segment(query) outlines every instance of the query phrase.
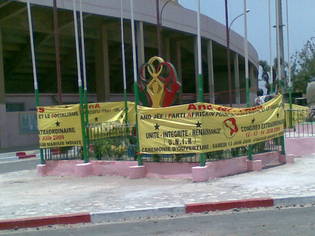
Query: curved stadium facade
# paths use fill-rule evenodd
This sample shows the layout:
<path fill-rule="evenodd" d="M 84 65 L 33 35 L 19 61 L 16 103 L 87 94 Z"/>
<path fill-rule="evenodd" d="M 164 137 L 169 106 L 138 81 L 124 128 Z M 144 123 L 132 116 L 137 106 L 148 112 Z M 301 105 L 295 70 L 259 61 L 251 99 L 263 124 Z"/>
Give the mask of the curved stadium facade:
<path fill-rule="evenodd" d="M 1 0 L 0 5 L 0 149 L 16 146 L 37 146 L 36 121 L 34 117 L 35 101 L 33 91 L 33 77 L 27 15 L 26 0 Z M 84 27 L 89 101 L 121 101 L 123 89 L 120 38 L 120 0 L 82 0 Z M 192 102 L 196 100 L 197 53 L 196 38 L 196 12 L 186 9 L 175 1 L 167 5 L 163 12 L 161 21 L 162 25 L 162 54 L 165 59 L 173 63 L 178 73 L 179 79 L 182 83 L 182 90 L 180 94 L 180 99 L 182 103 Z M 36 61 L 41 105 L 58 105 L 57 92 L 56 65 L 53 23 L 53 15 L 52 0 L 31 0 L 32 8 Z M 202 49 L 205 101 L 213 103 L 224 104 L 229 104 L 226 50 L 226 37 L 225 26 L 206 16 L 201 16 Z M 60 43 L 60 51 L 63 103 L 77 103 L 79 99 L 78 95 L 74 28 L 72 10 L 72 0 L 57 0 L 58 8 Z M 151 57 L 158 54 L 155 0 L 134 0 L 134 9 L 136 24 L 137 62 L 139 66 Z M 244 46 L 243 37 L 231 30 L 230 37 L 232 84 L 233 104 L 245 104 Z M 133 80 L 129 1 L 124 1 L 125 32 L 128 98 L 133 101 L 132 85 Z M 253 100 L 257 90 L 258 58 L 257 51 L 249 44 L 249 62 L 251 99 Z M 160 6 L 165 2 L 161 1 Z"/>

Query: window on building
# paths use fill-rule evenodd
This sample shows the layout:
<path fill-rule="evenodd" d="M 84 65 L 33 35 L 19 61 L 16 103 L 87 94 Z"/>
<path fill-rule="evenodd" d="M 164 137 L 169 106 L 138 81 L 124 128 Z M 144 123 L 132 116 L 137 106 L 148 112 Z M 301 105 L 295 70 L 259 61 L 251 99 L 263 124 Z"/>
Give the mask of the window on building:
<path fill-rule="evenodd" d="M 25 111 L 25 107 L 24 103 L 6 103 L 6 111 L 8 112 L 12 112 Z"/>

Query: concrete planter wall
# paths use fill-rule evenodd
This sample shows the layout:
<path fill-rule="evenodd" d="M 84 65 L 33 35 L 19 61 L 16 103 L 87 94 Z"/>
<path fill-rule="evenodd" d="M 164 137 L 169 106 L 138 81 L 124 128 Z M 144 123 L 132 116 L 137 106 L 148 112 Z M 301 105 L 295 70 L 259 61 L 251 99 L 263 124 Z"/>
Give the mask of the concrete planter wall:
<path fill-rule="evenodd" d="M 165 163 L 153 162 L 145 163 L 144 166 L 137 166 L 137 161 L 92 161 L 86 164 L 79 160 L 47 161 L 45 165 L 37 165 L 37 171 L 40 176 L 77 176 L 81 177 L 88 176 L 104 176 L 106 175 L 121 176 L 132 178 L 141 178 L 145 177 L 154 178 L 174 178 L 191 179 L 195 182 L 206 181 L 210 179 L 232 175 L 249 171 L 258 171 L 267 166 L 271 165 L 278 165 L 282 163 L 286 163 L 286 158 L 277 152 L 270 152 L 254 155 L 253 161 L 248 161 L 246 156 L 226 160 L 222 160 L 206 163 L 206 167 L 199 167 L 199 163 Z"/>

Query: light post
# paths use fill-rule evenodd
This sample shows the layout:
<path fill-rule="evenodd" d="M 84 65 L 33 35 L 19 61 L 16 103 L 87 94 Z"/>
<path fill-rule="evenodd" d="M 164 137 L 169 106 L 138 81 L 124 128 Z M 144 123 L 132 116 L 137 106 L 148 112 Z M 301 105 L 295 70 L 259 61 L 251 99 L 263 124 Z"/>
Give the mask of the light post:
<path fill-rule="evenodd" d="M 231 74 L 231 70 L 230 47 L 230 32 L 232 24 L 239 18 L 244 15 L 250 11 L 249 9 L 246 9 L 246 11 L 240 14 L 233 19 L 229 25 L 228 12 L 228 5 L 227 0 L 225 0 L 225 12 L 226 28 L 226 32 L 227 50 L 227 61 L 228 79 L 229 97 L 229 104 L 231 108 L 232 106 L 232 81 Z"/>
<path fill-rule="evenodd" d="M 160 0 L 156 0 L 156 8 L 157 26 L 157 40 L 158 52 L 158 56 L 162 57 L 162 52 L 161 35 L 162 17 L 164 15 L 162 15 L 165 8 L 169 3 L 173 1 L 174 0 L 168 0 L 162 5 L 161 12 L 160 9 Z"/>
<path fill-rule="evenodd" d="M 246 20 L 246 26 L 247 24 L 247 17 L 245 15 L 250 12 L 250 10 L 245 8 L 243 13 L 240 14 L 234 18 L 231 22 L 229 26 L 229 37 L 230 35 L 231 28 L 234 22 L 239 18 L 243 16 L 245 16 Z M 249 104 L 249 88 L 247 88 L 246 93 L 246 100 L 247 98 L 246 102 L 248 100 L 247 104 Z M 230 60 L 230 47 L 229 50 L 229 55 L 228 60 Z M 246 41 L 247 39 L 247 31 L 246 33 Z M 249 84 L 249 82 L 248 84 L 246 80 L 246 84 L 250 85 Z M 246 28 L 247 30 L 247 25 Z M 247 62 L 248 64 L 248 59 Z M 247 87 L 249 87 L 248 85 Z M 248 96 L 247 94 L 248 92 Z M 247 77 L 248 79 L 248 76 Z"/>
<path fill-rule="evenodd" d="M 229 34 L 231 29 L 231 28 L 233 24 L 236 20 L 242 16 L 246 15 L 245 14 L 244 12 L 240 14 L 234 18 L 231 22 L 229 26 Z M 250 9 L 246 9 L 246 13 L 249 13 L 250 11 Z"/>

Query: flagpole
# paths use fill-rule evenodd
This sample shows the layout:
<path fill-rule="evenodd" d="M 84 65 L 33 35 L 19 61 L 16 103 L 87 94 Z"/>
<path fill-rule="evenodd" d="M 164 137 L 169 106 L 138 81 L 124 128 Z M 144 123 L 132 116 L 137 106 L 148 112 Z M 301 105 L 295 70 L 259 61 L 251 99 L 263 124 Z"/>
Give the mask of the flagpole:
<path fill-rule="evenodd" d="M 272 34 L 271 29 L 272 31 L 271 14 L 271 0 L 268 0 L 268 10 L 269 26 L 269 55 L 270 71 L 270 76 L 271 80 L 270 93 L 272 94 L 274 91 L 273 68 L 272 51 Z"/>
<path fill-rule="evenodd" d="M 201 102 L 203 102 L 204 98 L 203 97 L 203 80 L 202 67 L 202 63 L 201 46 L 201 38 L 200 21 L 200 0 L 198 0 L 198 5 L 197 22 L 197 41 L 198 59 L 198 100 L 196 101 Z"/>
<path fill-rule="evenodd" d="M 198 63 L 198 74 L 197 83 L 198 87 L 197 102 L 202 102 L 204 101 L 203 88 L 203 79 L 202 68 L 201 41 L 200 13 L 200 0 L 198 0 L 197 20 L 197 45 Z M 204 153 L 202 153 L 198 156 L 200 156 L 200 166 L 204 167 L 206 163 L 206 154 Z"/>
<path fill-rule="evenodd" d="M 288 66 L 288 84 L 289 102 L 290 115 L 289 118 L 289 126 L 291 129 L 293 125 L 292 124 L 292 88 L 291 71 L 290 53 L 290 46 L 289 29 L 289 13 L 288 4 L 288 0 L 286 0 L 286 16 L 287 34 L 287 48 Z"/>
<path fill-rule="evenodd" d="M 60 105 L 63 104 L 62 97 L 62 78 L 61 74 L 60 57 L 60 47 L 59 30 L 59 26 L 57 0 L 53 0 L 53 11 L 54 31 L 54 40 L 56 64 L 56 68 L 57 86 L 57 90 L 58 102 Z"/>
<path fill-rule="evenodd" d="M 128 125 L 128 109 L 127 96 L 127 92 L 126 75 L 126 69 L 125 56 L 125 52 L 124 35 L 124 24 L 123 7 L 123 0 L 120 1 L 121 5 L 121 17 L 120 21 L 121 25 L 121 50 L 122 56 L 123 74 L 123 81 L 124 97 L 125 115 L 125 124 Z"/>
<path fill-rule="evenodd" d="M 278 87 L 278 91 L 276 92 L 279 92 L 280 88 L 282 75 L 281 72 L 281 62 L 280 41 L 280 28 L 279 11 L 280 10 L 279 8 L 278 1 L 280 0 L 276 0 L 276 32 L 277 54 L 277 71 Z"/>
<path fill-rule="evenodd" d="M 245 0 L 243 1 L 244 15 L 244 45 L 245 63 L 245 74 L 246 92 L 246 103 L 247 107 L 250 107 L 251 103 L 250 102 L 250 88 L 249 83 L 250 85 L 249 70 L 249 60 L 248 45 L 248 41 L 247 22 L 247 0 Z M 248 145 L 248 149 L 247 153 L 249 161 L 250 160 L 252 160 L 252 145 Z"/>
<path fill-rule="evenodd" d="M 247 1 L 245 0 L 243 1 L 244 7 L 244 44 L 245 62 L 245 73 L 246 91 L 246 102 L 248 108 L 250 105 L 250 96 L 249 79 L 249 62 L 248 47 L 247 22 Z"/>
<path fill-rule="evenodd" d="M 136 130 L 137 144 L 136 157 L 137 155 L 138 166 L 142 166 L 143 165 L 142 158 L 140 154 L 140 145 L 139 136 L 138 117 L 138 112 L 139 94 L 137 82 L 138 72 L 137 68 L 136 53 L 135 33 L 134 15 L 133 8 L 133 0 L 130 0 L 131 16 L 131 23 L 132 39 L 133 59 L 133 66 L 134 84 L 135 102 Z"/>
<path fill-rule="evenodd" d="M 33 77 L 34 88 L 35 96 L 35 102 L 37 108 L 40 105 L 39 100 L 39 96 L 38 83 L 36 65 L 35 51 L 34 47 L 33 30 L 32 19 L 30 2 L 28 1 L 27 0 L 27 5 L 28 21 L 30 38 L 31 54 L 32 61 Z M 43 154 L 43 151 L 40 147 L 40 162 L 41 164 L 45 164 L 45 162 Z"/>
<path fill-rule="evenodd" d="M 87 149 L 86 144 L 86 138 L 85 121 L 84 123 L 85 118 L 84 114 L 83 97 L 82 78 L 81 72 L 80 53 L 79 43 L 78 34 L 77 15 L 76 4 L 76 0 L 73 0 L 73 7 L 74 25 L 75 35 L 76 53 L 77 69 L 78 77 L 78 81 L 77 79 L 79 89 L 80 103 L 81 123 L 82 128 L 83 146 L 83 154 L 84 162 L 87 163 L 89 162 L 88 157 Z"/>
<path fill-rule="evenodd" d="M 86 60 L 85 47 L 84 28 L 83 14 L 82 7 L 82 0 L 80 0 L 80 29 L 81 35 L 80 33 L 81 39 L 81 50 L 82 60 L 83 82 L 84 80 L 83 87 L 84 87 L 83 92 L 83 98 L 85 121 L 84 119 L 85 125 L 85 127 L 87 127 L 89 123 L 89 120 L 88 115 L 89 117 L 88 110 L 88 102 L 87 85 L 86 66 Z M 87 131 L 86 133 L 86 143 L 88 147 L 89 145 L 89 136 Z"/>

